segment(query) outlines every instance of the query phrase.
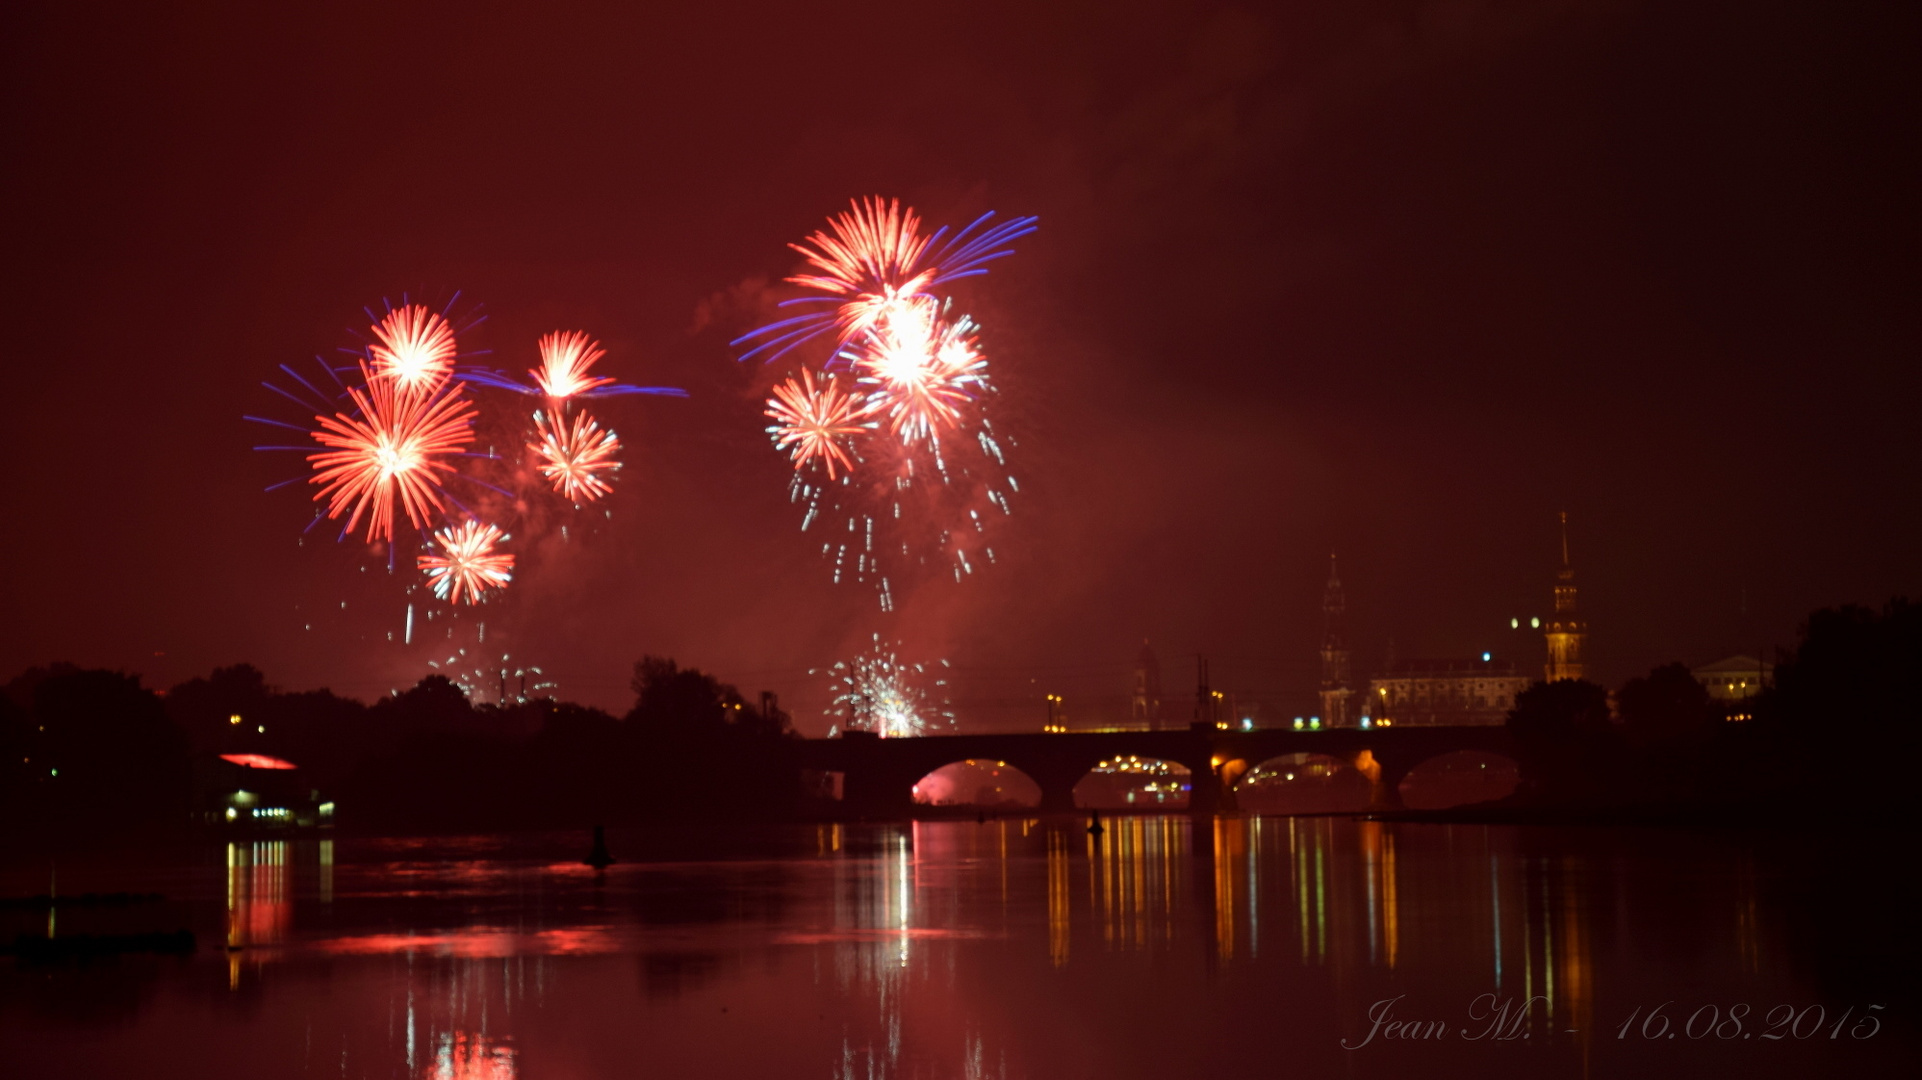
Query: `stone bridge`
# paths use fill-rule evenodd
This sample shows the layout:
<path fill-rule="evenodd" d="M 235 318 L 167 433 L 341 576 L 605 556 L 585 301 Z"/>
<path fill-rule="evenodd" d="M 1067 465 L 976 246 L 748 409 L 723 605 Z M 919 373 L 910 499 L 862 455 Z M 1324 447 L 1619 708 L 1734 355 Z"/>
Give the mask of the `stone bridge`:
<path fill-rule="evenodd" d="M 1042 790 L 1042 811 L 1072 811 L 1074 786 L 1101 762 L 1131 755 L 1179 763 L 1191 771 L 1190 812 L 1204 815 L 1233 809 L 1232 783 L 1242 772 L 1272 758 L 1295 753 L 1323 754 L 1350 764 L 1370 780 L 1376 808 L 1399 807 L 1399 783 L 1415 767 L 1444 753 L 1472 750 L 1514 756 L 1512 739 L 1505 726 L 1233 731 L 1197 725 L 1184 730 L 953 735 L 885 739 L 858 731 L 831 739 L 806 740 L 797 747 L 802 768 L 841 773 L 844 807 L 863 816 L 903 816 L 913 808 L 912 789 L 923 777 L 943 765 L 970 759 L 1004 762 L 1031 777 Z"/>

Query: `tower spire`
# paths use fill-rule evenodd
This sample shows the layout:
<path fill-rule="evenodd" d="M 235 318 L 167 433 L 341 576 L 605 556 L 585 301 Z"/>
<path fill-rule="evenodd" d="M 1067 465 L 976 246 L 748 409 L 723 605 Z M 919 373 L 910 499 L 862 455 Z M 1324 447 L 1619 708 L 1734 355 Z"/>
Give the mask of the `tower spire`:
<path fill-rule="evenodd" d="M 1567 515 L 1564 511 L 1559 514 L 1561 537 L 1562 563 L 1553 592 L 1554 607 L 1544 631 L 1547 647 L 1546 682 L 1583 678 L 1585 670 L 1584 657 L 1587 622 L 1579 615 L 1574 572 L 1570 563 L 1567 533 Z"/>
<path fill-rule="evenodd" d="M 1134 681 L 1131 705 L 1132 720 L 1144 724 L 1149 730 L 1159 730 L 1161 724 L 1162 688 L 1160 663 L 1145 637 L 1134 667 Z"/>
<path fill-rule="evenodd" d="M 1336 554 L 1331 550 L 1329 576 L 1325 587 L 1323 604 L 1324 628 L 1321 650 L 1321 673 L 1320 698 L 1324 725 L 1330 727 L 1346 726 L 1352 719 L 1350 715 L 1352 690 L 1349 684 L 1349 656 L 1344 633 L 1345 598 L 1337 567 Z"/>

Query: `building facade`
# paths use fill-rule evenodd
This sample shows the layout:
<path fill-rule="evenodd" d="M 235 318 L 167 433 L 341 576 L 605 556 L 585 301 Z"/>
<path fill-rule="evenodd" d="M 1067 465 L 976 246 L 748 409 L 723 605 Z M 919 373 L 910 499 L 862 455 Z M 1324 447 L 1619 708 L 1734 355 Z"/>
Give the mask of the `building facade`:
<path fill-rule="evenodd" d="M 1517 696 L 1531 684 L 1530 678 L 1519 673 L 1513 661 L 1444 659 L 1440 660 L 1410 660 L 1394 665 L 1386 674 L 1372 679 L 1366 696 L 1370 726 L 1483 726 L 1504 724 Z"/>
<path fill-rule="evenodd" d="M 1733 656 L 1691 670 L 1694 678 L 1706 688 L 1712 701 L 1732 704 L 1746 702 L 1759 694 L 1772 674 L 1772 666 L 1752 656 Z"/>

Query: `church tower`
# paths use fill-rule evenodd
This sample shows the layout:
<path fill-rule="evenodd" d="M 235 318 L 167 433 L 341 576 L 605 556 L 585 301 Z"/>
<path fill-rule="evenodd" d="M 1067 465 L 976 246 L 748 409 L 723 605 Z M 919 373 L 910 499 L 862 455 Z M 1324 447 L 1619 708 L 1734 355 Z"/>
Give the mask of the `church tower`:
<path fill-rule="evenodd" d="M 1133 689 L 1131 697 L 1131 718 L 1137 722 L 1144 722 L 1152 731 L 1160 728 L 1162 687 L 1160 663 L 1145 638 L 1133 670 Z"/>
<path fill-rule="evenodd" d="M 1577 609 L 1577 592 L 1569 556 L 1567 533 L 1567 513 L 1560 514 L 1562 550 L 1562 564 L 1554 590 L 1554 607 L 1545 629 L 1547 649 L 1546 682 L 1568 679 L 1580 680 L 1584 675 L 1584 650 L 1587 627 Z"/>
<path fill-rule="evenodd" d="M 1321 649 L 1321 681 L 1320 685 L 1321 717 L 1325 727 L 1345 727 L 1352 723 L 1352 692 L 1349 679 L 1349 656 L 1342 624 L 1345 611 L 1345 598 L 1337 572 L 1335 554 L 1330 555 L 1330 576 L 1325 588 L 1323 601 L 1324 627 Z"/>

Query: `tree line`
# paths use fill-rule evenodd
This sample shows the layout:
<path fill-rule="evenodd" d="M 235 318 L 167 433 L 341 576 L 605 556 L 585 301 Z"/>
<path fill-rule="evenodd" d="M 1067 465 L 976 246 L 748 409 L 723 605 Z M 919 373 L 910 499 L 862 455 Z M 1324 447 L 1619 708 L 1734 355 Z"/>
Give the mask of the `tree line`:
<path fill-rule="evenodd" d="M 30 669 L 11 680 L 0 695 L 0 814 L 24 831 L 113 833 L 176 827 L 208 796 L 207 764 L 218 754 L 262 754 L 298 765 L 300 779 L 338 804 L 343 825 L 372 831 L 573 827 L 689 815 L 764 816 L 792 812 L 800 791 L 783 746 L 793 735 L 790 719 L 768 694 L 750 702 L 739 690 L 700 670 L 650 655 L 633 667 L 634 705 L 623 715 L 549 698 L 502 706 L 471 703 L 459 687 L 440 674 L 369 704 L 325 690 L 283 691 L 249 663 L 225 667 L 158 693 L 132 674 L 58 664 Z"/>
<path fill-rule="evenodd" d="M 1522 762 L 1523 802 L 1569 805 L 1709 805 L 1794 812 L 1836 809 L 1907 809 L 1911 804 L 1901 776 L 1922 763 L 1922 699 L 1915 682 L 1922 669 L 1922 605 L 1898 597 L 1879 609 L 1850 605 L 1815 612 L 1804 622 L 1797 647 L 1776 656 L 1772 681 L 1742 711 L 1749 719 L 1733 722 L 1683 664 L 1667 664 L 1626 683 L 1613 695 L 1596 683 L 1578 679 L 1536 684 L 1519 695 L 1508 720 Z"/>

